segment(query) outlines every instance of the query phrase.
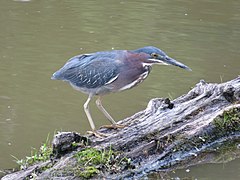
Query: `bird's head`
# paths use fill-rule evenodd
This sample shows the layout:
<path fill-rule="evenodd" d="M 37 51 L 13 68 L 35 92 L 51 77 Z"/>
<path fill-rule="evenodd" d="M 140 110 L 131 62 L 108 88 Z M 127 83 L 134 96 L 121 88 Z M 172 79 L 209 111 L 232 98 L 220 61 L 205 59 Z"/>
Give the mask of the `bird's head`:
<path fill-rule="evenodd" d="M 185 69 L 189 71 L 191 71 L 191 69 L 187 66 L 182 63 L 181 63 L 170 57 L 163 51 L 155 47 L 151 46 L 146 46 L 148 47 L 139 48 L 141 49 L 134 50 L 134 52 L 139 53 L 144 53 L 148 55 L 147 57 L 149 57 L 143 62 L 150 65 L 154 64 L 167 65 L 172 65 L 177 66 L 181 68 Z"/>

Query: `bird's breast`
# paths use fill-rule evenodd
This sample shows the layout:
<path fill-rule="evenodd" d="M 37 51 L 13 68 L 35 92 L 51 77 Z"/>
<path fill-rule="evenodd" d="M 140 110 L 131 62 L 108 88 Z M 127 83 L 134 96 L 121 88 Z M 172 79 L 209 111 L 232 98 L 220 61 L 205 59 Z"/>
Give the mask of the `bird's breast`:
<path fill-rule="evenodd" d="M 146 72 L 140 75 L 139 78 L 132 82 L 126 85 L 119 89 L 119 91 L 121 91 L 129 89 L 136 86 L 142 82 L 143 82 L 144 79 L 146 79 L 149 73 L 149 72 L 146 71 Z"/>
<path fill-rule="evenodd" d="M 146 66 L 140 69 L 134 69 L 131 71 L 122 76 L 119 80 L 121 82 L 122 86 L 118 88 L 118 91 L 121 91 L 129 89 L 136 86 L 145 80 L 149 74 L 151 70 L 151 66 Z"/>

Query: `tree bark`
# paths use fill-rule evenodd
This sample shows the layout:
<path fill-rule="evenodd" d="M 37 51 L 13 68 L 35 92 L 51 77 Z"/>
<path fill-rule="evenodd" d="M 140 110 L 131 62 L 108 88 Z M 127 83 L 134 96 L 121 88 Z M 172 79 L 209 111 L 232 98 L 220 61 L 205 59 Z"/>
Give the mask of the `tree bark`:
<path fill-rule="evenodd" d="M 71 138 L 61 142 L 62 137 L 55 137 L 53 145 L 55 158 L 54 162 L 47 163 L 53 163 L 51 168 L 44 171 L 37 172 L 37 178 L 41 179 L 58 177 L 56 171 L 60 169 L 75 167 L 76 163 L 73 159 L 74 154 L 82 148 L 77 149 L 71 148 L 73 147 L 62 150 L 63 143 L 69 143 L 76 142 L 75 136 L 82 141 L 91 141 L 90 146 L 99 149 L 107 148 L 111 147 L 113 150 L 121 152 L 124 157 L 131 158 L 132 169 L 123 169 L 117 173 L 103 172 L 93 178 L 102 177 L 113 179 L 119 179 L 123 178 L 128 179 L 140 178 L 156 171 L 167 171 L 201 163 L 219 162 L 219 157 L 231 154 L 232 159 L 239 157 L 240 129 L 240 77 L 224 83 L 218 84 L 207 83 L 202 80 L 191 90 L 186 94 L 179 97 L 174 100 L 170 100 L 166 98 L 156 98 L 151 100 L 145 110 L 139 112 L 134 115 L 119 122 L 127 126 L 122 129 L 100 129 L 99 132 L 112 135 L 105 138 L 99 138 L 92 136 L 87 137 L 65 132 L 65 137 L 67 136 Z M 2 179 L 5 180 L 15 177 L 25 177 L 29 177 L 29 171 L 37 170 L 32 166 L 26 170 L 7 175 Z M 62 179 L 79 179 L 72 174 L 67 176 L 61 176 Z M 222 149 L 226 150 L 223 153 Z"/>

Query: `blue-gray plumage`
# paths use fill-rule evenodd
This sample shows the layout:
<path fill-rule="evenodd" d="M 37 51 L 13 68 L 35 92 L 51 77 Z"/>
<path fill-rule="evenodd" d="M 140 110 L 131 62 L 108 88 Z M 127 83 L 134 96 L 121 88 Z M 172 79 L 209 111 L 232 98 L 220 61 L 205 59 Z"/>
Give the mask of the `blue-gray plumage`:
<path fill-rule="evenodd" d="M 100 87 L 104 85 L 108 82 L 119 73 L 119 69 L 117 65 L 113 63 L 112 64 L 112 59 L 116 57 L 112 56 L 112 57 L 105 56 L 100 53 L 94 53 L 96 54 L 82 55 L 76 56 L 70 59 L 60 70 L 55 73 L 54 72 L 53 78 L 67 81 L 73 85 L 79 87 L 88 89 Z"/>
<path fill-rule="evenodd" d="M 69 82 L 73 88 L 89 95 L 88 99 L 84 105 L 84 109 L 85 111 L 93 131 L 95 131 L 95 126 L 92 119 L 89 109 L 88 104 L 94 95 L 100 96 L 99 97 L 96 102 L 97 106 L 111 122 L 115 128 L 119 126 L 107 112 L 103 107 L 101 103 L 101 96 L 108 93 L 120 91 L 131 88 L 142 82 L 148 75 L 150 72 L 152 64 L 170 65 L 174 65 L 182 68 L 187 70 L 191 70 L 190 68 L 183 64 L 171 58 L 164 52 L 156 47 L 149 46 L 134 50 L 121 50 L 105 51 L 88 54 L 84 54 L 76 56 L 67 61 L 67 63 L 59 70 L 53 74 L 52 79 L 61 80 Z"/>

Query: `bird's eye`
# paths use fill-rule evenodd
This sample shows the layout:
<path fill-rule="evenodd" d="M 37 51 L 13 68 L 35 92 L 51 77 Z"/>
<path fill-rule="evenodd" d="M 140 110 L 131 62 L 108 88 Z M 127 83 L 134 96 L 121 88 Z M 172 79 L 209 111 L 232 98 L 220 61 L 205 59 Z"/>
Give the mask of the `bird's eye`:
<path fill-rule="evenodd" d="M 158 54 L 154 53 L 153 53 L 150 55 L 154 58 L 157 58 L 158 56 Z"/>

